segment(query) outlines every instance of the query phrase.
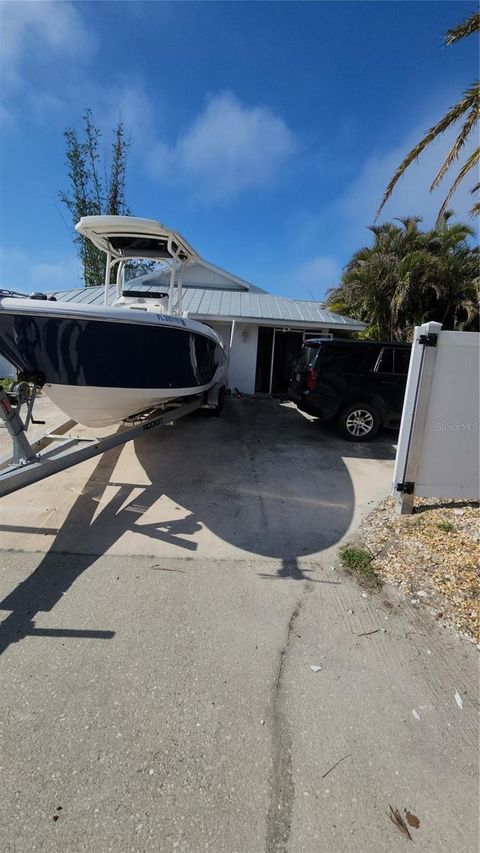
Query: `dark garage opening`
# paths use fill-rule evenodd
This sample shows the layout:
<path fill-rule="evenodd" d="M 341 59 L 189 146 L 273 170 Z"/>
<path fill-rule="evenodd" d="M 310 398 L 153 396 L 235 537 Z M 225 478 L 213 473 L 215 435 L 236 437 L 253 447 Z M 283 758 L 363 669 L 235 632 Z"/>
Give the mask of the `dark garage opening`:
<path fill-rule="evenodd" d="M 292 375 L 294 365 L 300 353 L 303 342 L 303 332 L 297 332 L 276 330 L 274 342 L 273 372 L 271 393 L 274 395 L 283 395 L 287 393 L 288 385 Z"/>
<path fill-rule="evenodd" d="M 259 327 L 258 337 L 255 393 L 270 393 L 280 396 L 286 394 L 293 369 L 294 364 L 300 352 L 303 342 L 303 331 L 285 331 L 268 327 Z M 272 367 L 272 353 L 273 355 L 273 370 Z"/>
<path fill-rule="evenodd" d="M 255 393 L 270 393 L 271 363 L 274 329 L 271 327 L 259 327 L 258 336 L 256 370 Z"/>

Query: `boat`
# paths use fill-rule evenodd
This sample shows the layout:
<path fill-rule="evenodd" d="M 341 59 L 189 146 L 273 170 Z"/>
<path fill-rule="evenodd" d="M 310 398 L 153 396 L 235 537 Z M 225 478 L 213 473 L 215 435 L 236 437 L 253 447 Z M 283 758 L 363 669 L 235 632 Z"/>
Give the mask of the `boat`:
<path fill-rule="evenodd" d="M 63 302 L 44 294 L 21 295 L 0 290 L 0 353 L 17 368 L 20 379 L 34 384 L 72 420 L 90 427 L 103 427 L 124 421 L 168 402 L 205 393 L 225 377 L 227 358 L 225 345 L 213 329 L 206 324 L 191 319 L 182 309 L 182 279 L 184 267 L 199 257 L 182 236 L 156 221 L 126 216 L 90 216 L 81 218 L 75 230 L 106 254 L 104 303 L 100 305 Z M 169 266 L 169 290 L 146 293 L 125 287 L 125 267 L 130 260 L 136 262 L 154 261 Z M 111 280 L 116 271 L 116 294 L 110 305 Z"/>

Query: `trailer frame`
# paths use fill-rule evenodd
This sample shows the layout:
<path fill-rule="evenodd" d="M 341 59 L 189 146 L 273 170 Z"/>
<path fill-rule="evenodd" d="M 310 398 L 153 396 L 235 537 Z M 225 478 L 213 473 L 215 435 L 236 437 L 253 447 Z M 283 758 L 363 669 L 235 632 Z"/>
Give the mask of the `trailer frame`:
<path fill-rule="evenodd" d="M 12 453 L 0 461 L 0 498 L 25 487 L 137 438 L 148 431 L 172 424 L 181 418 L 199 409 L 206 409 L 216 416 L 222 412 L 225 390 L 225 382 L 219 382 L 205 393 L 194 398 L 186 398 L 190 402 L 176 401 L 134 416 L 123 423 L 125 427 L 122 431 L 102 437 L 70 435 L 68 431 L 78 426 L 74 420 L 67 420 L 52 432 L 47 433 L 31 444 L 26 434 L 30 423 L 43 423 L 33 418 L 33 408 L 37 391 L 36 385 L 20 381 L 7 392 L 0 388 L 0 427 L 2 421 L 12 440 Z M 22 408 L 26 407 L 26 415 L 22 418 Z"/>

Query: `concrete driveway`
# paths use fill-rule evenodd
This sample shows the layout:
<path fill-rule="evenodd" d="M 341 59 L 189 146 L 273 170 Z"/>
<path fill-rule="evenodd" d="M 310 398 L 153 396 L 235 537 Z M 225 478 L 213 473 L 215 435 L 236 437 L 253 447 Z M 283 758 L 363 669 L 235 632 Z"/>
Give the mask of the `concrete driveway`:
<path fill-rule="evenodd" d="M 384 595 L 365 593 L 335 565 L 338 543 L 353 531 L 366 510 L 390 490 L 395 436 L 387 432 L 371 445 L 350 445 L 290 407 L 267 399 L 230 400 L 222 419 L 206 419 L 201 413 L 1 500 L 0 626 L 1 816 L 2 851 L 172 851 L 232 853 L 402 850 L 409 841 L 389 818 L 389 806 L 398 809 L 420 850 L 476 852 L 477 718 L 475 648 L 438 628 L 427 615 Z M 56 414 L 42 401 L 48 418 Z"/>

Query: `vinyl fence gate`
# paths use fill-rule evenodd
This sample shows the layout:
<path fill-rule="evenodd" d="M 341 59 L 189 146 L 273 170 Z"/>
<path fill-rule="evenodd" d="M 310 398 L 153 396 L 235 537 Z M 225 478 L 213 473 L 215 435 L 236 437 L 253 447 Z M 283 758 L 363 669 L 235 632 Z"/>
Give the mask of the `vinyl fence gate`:
<path fill-rule="evenodd" d="M 479 422 L 480 334 L 473 332 L 443 331 L 440 323 L 431 322 L 415 328 L 395 465 L 393 491 L 397 496 L 397 508 L 400 513 L 412 512 L 414 496 L 446 498 L 478 499 L 480 494 L 479 455 Z"/>

